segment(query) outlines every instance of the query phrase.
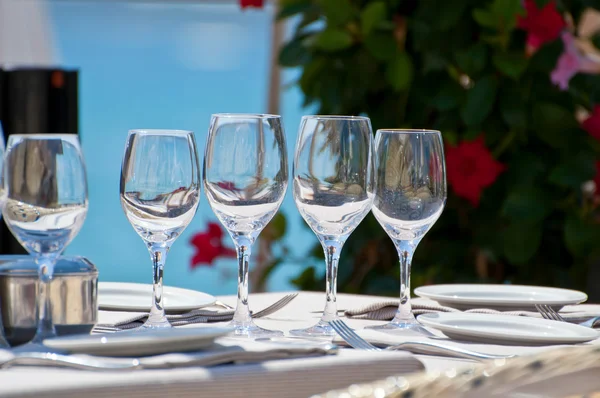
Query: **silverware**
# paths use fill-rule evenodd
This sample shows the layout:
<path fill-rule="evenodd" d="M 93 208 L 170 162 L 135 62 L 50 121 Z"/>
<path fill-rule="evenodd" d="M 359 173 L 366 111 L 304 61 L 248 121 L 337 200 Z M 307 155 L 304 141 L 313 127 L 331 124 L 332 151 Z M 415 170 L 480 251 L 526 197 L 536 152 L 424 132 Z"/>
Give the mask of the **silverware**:
<path fill-rule="evenodd" d="M 564 318 L 556 311 L 551 307 L 547 305 L 542 305 L 536 304 L 535 307 L 536 309 L 541 315 L 544 319 L 560 321 L 561 322 L 569 322 Z M 600 316 L 592 318 L 577 324 L 585 327 L 593 328 L 595 323 L 600 320 Z"/>
<path fill-rule="evenodd" d="M 537 311 L 541 314 L 543 318 L 551 320 L 554 320 L 562 322 L 567 322 L 560 314 L 551 307 L 549 305 L 535 304 L 535 307 Z"/>
<path fill-rule="evenodd" d="M 53 318 L 58 335 L 82 333 L 89 333 L 97 322 L 97 285 L 98 273 L 96 267 L 89 261 L 82 257 L 72 257 L 60 257 L 56 265 L 50 291 L 53 307 Z M 24 255 L 1 255 L 0 260 L 0 286 L 1 310 L 5 334 L 8 342 L 14 345 L 24 343 L 30 340 L 35 333 L 37 323 L 36 310 L 36 299 L 38 279 L 37 266 L 32 256 Z"/>
<path fill-rule="evenodd" d="M 297 297 L 298 293 L 293 293 L 285 296 L 279 300 L 267 307 L 260 311 L 251 314 L 251 318 L 262 318 L 272 314 L 278 311 L 289 304 L 291 301 Z M 115 332 L 123 330 L 124 328 L 105 324 L 101 324 L 95 326 L 92 331 L 94 333 L 108 333 Z M 190 316 L 189 320 L 193 320 L 197 323 L 201 323 L 203 322 L 198 322 L 198 318 L 206 318 L 204 322 L 210 321 L 210 316 L 203 316 L 194 317 Z M 178 314 L 179 320 L 185 322 L 185 314 Z M 167 315 L 167 319 L 169 319 L 170 315 Z M 231 313 L 231 317 L 234 315 Z"/>
<path fill-rule="evenodd" d="M 17 365 L 47 365 L 60 366 L 84 370 L 109 370 L 109 371 L 129 369 L 130 370 L 142 368 L 138 359 L 131 359 L 127 360 L 121 359 L 115 361 L 105 358 L 99 360 L 89 357 L 84 358 L 75 356 L 52 353 L 42 353 L 30 352 L 28 353 L 20 353 L 0 364 L 0 368 L 8 368 Z"/>
<path fill-rule="evenodd" d="M 359 349 L 372 351 L 403 350 L 419 354 L 427 354 L 448 356 L 458 358 L 481 360 L 500 359 L 505 359 L 514 357 L 514 355 L 500 355 L 486 354 L 460 348 L 447 346 L 432 342 L 404 342 L 393 346 L 389 346 L 384 349 L 379 348 L 368 342 L 357 334 L 344 322 L 338 319 L 328 322 L 332 327 L 340 336 L 344 341 L 354 348 Z"/>

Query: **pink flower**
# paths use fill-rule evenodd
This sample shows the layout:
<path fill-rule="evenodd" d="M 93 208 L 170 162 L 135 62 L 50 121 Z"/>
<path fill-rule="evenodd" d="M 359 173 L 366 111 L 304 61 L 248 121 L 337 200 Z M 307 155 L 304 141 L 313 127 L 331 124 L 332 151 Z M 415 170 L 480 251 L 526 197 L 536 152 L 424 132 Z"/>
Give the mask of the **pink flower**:
<path fill-rule="evenodd" d="M 573 76 L 580 72 L 592 72 L 595 68 L 595 64 L 580 53 L 576 46 L 574 36 L 569 32 L 565 31 L 561 35 L 564 47 L 564 51 L 558 60 L 554 70 L 551 73 L 550 77 L 552 82 L 564 91 L 568 89 L 569 82 Z"/>

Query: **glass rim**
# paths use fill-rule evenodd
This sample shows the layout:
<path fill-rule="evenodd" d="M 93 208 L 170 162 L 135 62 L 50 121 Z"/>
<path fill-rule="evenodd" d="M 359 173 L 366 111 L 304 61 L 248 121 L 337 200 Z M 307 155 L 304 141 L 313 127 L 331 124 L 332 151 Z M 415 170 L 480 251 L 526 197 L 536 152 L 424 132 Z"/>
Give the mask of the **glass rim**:
<path fill-rule="evenodd" d="M 35 133 L 31 134 L 10 134 L 8 138 L 15 137 L 15 138 L 36 139 L 50 138 L 59 139 L 66 138 L 79 137 L 79 135 L 75 133 L 54 133 L 48 134 Z"/>
<path fill-rule="evenodd" d="M 403 133 L 407 134 L 414 133 L 435 134 L 440 134 L 442 133 L 438 130 L 428 129 L 411 129 L 391 128 L 387 128 L 389 129 L 383 128 L 385 129 L 379 129 L 375 132 L 378 133 Z"/>
<path fill-rule="evenodd" d="M 173 129 L 130 129 L 129 134 L 153 135 L 188 135 L 193 134 L 193 131 L 189 130 Z"/>
<path fill-rule="evenodd" d="M 333 120 L 345 120 L 370 121 L 370 118 L 365 116 L 342 115 L 306 115 L 301 118 L 304 120 L 311 119 L 324 120 L 328 119 Z"/>
<path fill-rule="evenodd" d="M 211 115 L 211 118 L 222 118 L 243 119 L 281 119 L 281 115 L 270 114 L 264 113 L 216 113 Z"/>

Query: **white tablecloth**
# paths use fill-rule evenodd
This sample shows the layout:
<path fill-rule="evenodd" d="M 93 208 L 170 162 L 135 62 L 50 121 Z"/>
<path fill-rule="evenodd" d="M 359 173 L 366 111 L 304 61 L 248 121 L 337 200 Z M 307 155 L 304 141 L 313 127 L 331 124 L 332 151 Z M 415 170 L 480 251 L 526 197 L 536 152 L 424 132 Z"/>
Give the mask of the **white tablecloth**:
<path fill-rule="evenodd" d="M 338 355 L 325 357 L 274 361 L 248 365 L 229 365 L 211 368 L 196 368 L 110 372 L 98 372 L 36 367 L 17 367 L 0 371 L 0 397 L 30 396 L 41 397 L 52 396 L 89 398 L 103 396 L 118 395 L 130 397 L 163 397 L 167 396 L 188 397 L 307 397 L 314 394 L 344 387 L 354 383 L 367 382 L 402 372 L 406 367 L 407 352 L 368 352 L 343 348 Z M 322 311 L 324 304 L 324 293 L 302 292 L 293 302 L 283 309 L 267 318 L 259 319 L 255 322 L 262 327 L 287 331 L 313 325 L 321 315 L 312 311 Z M 440 371 L 473 365 L 472 361 L 417 355 L 427 371 Z M 341 309 L 353 308 L 384 299 L 380 297 L 339 294 L 337 306 Z M 524 354 L 539 352 L 554 347 L 532 347 L 477 345 L 472 349 L 480 348 L 493 352 Z M 258 310 L 265 307 L 280 298 L 285 293 L 265 293 L 250 295 L 251 308 Z M 347 323 L 356 328 L 383 322 L 349 319 Z M 100 323 L 107 323 L 116 317 L 114 313 L 100 311 Z M 236 299 L 232 296 L 225 296 L 218 299 L 234 306 Z M 600 344 L 599 339 L 590 344 Z"/>

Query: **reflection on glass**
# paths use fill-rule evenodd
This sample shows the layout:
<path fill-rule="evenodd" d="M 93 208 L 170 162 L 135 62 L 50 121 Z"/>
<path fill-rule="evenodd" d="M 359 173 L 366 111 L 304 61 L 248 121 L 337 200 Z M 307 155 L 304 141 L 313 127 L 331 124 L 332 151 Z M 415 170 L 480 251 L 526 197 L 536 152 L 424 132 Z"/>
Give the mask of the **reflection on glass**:
<path fill-rule="evenodd" d="M 372 205 L 374 188 L 372 131 L 369 119 L 364 117 L 326 116 L 305 116 L 301 123 L 295 154 L 293 176 L 293 190 L 295 202 L 303 218 L 317 236 L 323 247 L 326 260 L 326 306 L 321 320 L 315 325 L 307 329 L 290 331 L 295 335 L 313 337 L 326 337 L 336 335 L 328 323 L 337 317 L 336 294 L 337 267 L 342 247 L 346 240 L 370 210 Z"/>
<path fill-rule="evenodd" d="M 239 263 L 238 282 L 238 301 L 232 324 L 235 328 L 235 335 L 253 338 L 278 335 L 282 332 L 263 329 L 255 325 L 251 318 L 248 303 L 248 269 L 252 244 L 280 207 L 286 191 L 288 182 L 288 169 L 285 139 L 280 116 L 272 115 L 217 114 L 212 117 L 205 153 L 203 177 L 206 194 L 211 207 L 219 220 L 229 233 L 235 244 Z"/>
<path fill-rule="evenodd" d="M 153 265 L 153 293 L 152 306 L 149 316 L 142 329 L 150 329 L 171 327 L 165 315 L 162 292 L 163 282 L 163 272 L 167 254 L 171 246 L 191 221 L 197 210 L 199 201 L 200 187 L 199 166 L 196 145 L 193 133 L 189 131 L 169 130 L 133 130 L 129 132 L 122 165 L 120 189 L 122 207 L 130 223 L 148 247 Z"/>
<path fill-rule="evenodd" d="M 447 194 L 442 136 L 438 131 L 418 130 L 378 130 L 375 141 L 377 158 L 376 165 L 377 186 L 373 208 L 373 214 L 393 241 L 400 259 L 400 304 L 394 319 L 388 324 L 371 328 L 395 332 L 411 331 L 426 334 L 430 334 L 416 322 L 410 303 L 410 273 L 413 254 L 419 242 L 441 215 L 444 208 Z"/>
<path fill-rule="evenodd" d="M 57 335 L 52 320 L 52 306 L 49 291 L 55 264 L 58 257 L 80 230 L 86 217 L 88 206 L 86 171 L 78 137 L 74 135 L 10 135 L 4 162 L 3 178 L 6 200 L 3 210 L 3 215 L 8 228 L 23 247 L 31 254 L 35 256 L 38 267 L 39 281 L 37 294 L 38 314 L 38 325 L 36 334 L 32 342 L 18 349 L 25 351 L 49 351 L 43 344 L 43 340 Z"/>

